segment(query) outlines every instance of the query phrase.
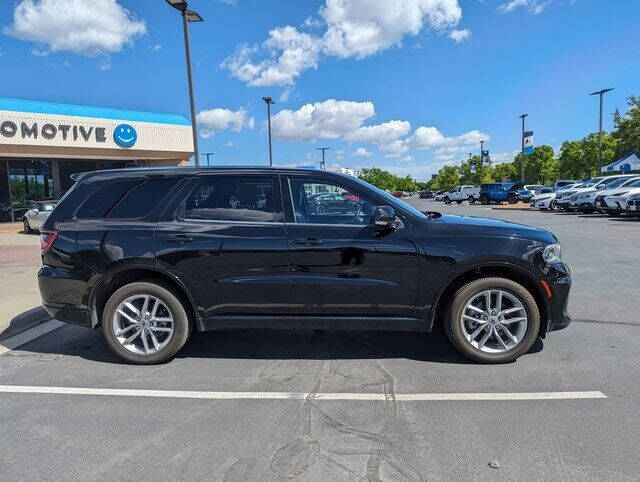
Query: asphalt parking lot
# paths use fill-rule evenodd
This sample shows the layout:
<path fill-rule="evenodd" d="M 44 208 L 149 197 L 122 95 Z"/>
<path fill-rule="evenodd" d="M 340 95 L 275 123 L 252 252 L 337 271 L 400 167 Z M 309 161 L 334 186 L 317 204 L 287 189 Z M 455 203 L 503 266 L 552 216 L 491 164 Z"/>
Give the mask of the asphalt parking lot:
<path fill-rule="evenodd" d="M 638 220 L 615 220 L 603 216 L 493 210 L 483 206 L 450 205 L 411 198 L 418 208 L 505 219 L 546 228 L 557 234 L 575 279 L 570 307 L 575 321 L 568 329 L 554 333 L 513 364 L 490 366 L 471 364 L 454 351 L 440 332 L 428 336 L 403 333 L 231 331 L 194 335 L 180 355 L 168 364 L 150 367 L 129 366 L 116 361 L 98 333 L 66 325 L 0 355 L 0 479 L 114 479 L 315 480 L 534 479 L 637 479 L 640 469 L 640 422 L 637 416 L 640 370 L 640 348 Z M 488 467 L 490 460 L 499 460 L 500 469 Z"/>

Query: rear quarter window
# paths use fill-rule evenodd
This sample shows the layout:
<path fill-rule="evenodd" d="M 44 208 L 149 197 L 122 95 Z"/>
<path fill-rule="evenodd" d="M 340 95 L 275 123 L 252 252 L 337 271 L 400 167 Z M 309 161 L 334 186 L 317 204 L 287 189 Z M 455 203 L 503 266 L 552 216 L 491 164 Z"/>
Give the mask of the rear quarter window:
<path fill-rule="evenodd" d="M 142 218 L 150 214 L 153 209 L 159 204 L 166 195 L 178 182 L 177 178 L 164 179 L 138 180 L 115 182 L 99 189 L 85 200 L 75 214 L 76 219 L 93 219 L 100 218 L 123 219 L 131 219 Z"/>

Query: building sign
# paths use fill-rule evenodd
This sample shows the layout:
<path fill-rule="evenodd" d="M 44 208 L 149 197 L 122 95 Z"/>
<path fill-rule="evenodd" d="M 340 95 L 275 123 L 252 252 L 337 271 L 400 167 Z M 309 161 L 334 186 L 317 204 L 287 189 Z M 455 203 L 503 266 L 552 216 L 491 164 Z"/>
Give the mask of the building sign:
<path fill-rule="evenodd" d="M 528 155 L 532 154 L 533 153 L 533 149 L 534 135 L 533 131 L 526 131 L 523 135 L 523 154 Z"/>
<path fill-rule="evenodd" d="M 490 161 L 490 157 L 489 150 L 482 150 L 481 157 L 482 164 L 487 163 Z"/>
<path fill-rule="evenodd" d="M 136 143 L 137 137 L 137 133 L 134 127 L 128 124 L 119 124 L 114 130 L 114 135 L 113 133 L 114 140 L 118 145 L 124 148 L 131 148 Z"/>
<path fill-rule="evenodd" d="M 22 122 L 18 123 L 8 120 L 6 120 L 0 123 L 0 136 L 10 139 L 15 137 L 19 137 L 23 139 L 37 139 L 39 138 L 53 141 L 58 139 L 67 140 L 104 143 L 107 140 L 105 128 L 82 125 L 78 125 L 60 124 L 56 125 L 49 123 L 42 124 L 37 122 L 30 123 Z"/>

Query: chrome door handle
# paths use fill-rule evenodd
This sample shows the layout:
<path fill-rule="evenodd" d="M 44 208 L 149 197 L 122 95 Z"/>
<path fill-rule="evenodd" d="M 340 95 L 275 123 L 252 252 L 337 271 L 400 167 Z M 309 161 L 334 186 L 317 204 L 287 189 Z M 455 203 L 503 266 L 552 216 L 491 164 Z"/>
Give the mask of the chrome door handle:
<path fill-rule="evenodd" d="M 315 238 L 307 238 L 303 239 L 299 239 L 293 240 L 294 244 L 310 246 L 314 246 L 322 243 L 323 242 L 319 239 Z"/>
<path fill-rule="evenodd" d="M 178 242 L 176 243 L 188 242 L 193 241 L 193 237 L 182 234 L 177 234 L 179 235 L 172 235 L 167 237 L 166 240 L 168 242 Z"/>

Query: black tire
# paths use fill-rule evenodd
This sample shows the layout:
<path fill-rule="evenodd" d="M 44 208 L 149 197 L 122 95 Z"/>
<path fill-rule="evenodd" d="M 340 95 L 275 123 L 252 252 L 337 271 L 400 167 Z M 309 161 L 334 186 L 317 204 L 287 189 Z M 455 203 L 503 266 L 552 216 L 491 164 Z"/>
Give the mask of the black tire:
<path fill-rule="evenodd" d="M 318 205 L 316 209 L 316 213 L 320 215 L 325 214 L 326 212 L 326 208 L 322 205 Z"/>
<path fill-rule="evenodd" d="M 474 196 L 472 195 L 470 195 L 468 199 L 469 203 L 471 204 L 475 204 L 476 200 Z"/>
<path fill-rule="evenodd" d="M 532 294 L 523 286 L 509 279 L 493 277 L 480 279 L 470 282 L 458 289 L 445 311 L 444 329 L 455 348 L 465 356 L 475 361 L 488 364 L 512 362 L 528 351 L 537 339 L 540 326 L 540 313 Z M 466 302 L 473 296 L 488 289 L 500 289 L 508 292 L 517 297 L 523 304 L 527 313 L 528 319 L 527 331 L 519 344 L 507 351 L 499 353 L 486 353 L 472 346 L 467 340 L 460 325 L 456 320 L 460 320 Z"/>
<path fill-rule="evenodd" d="M 507 202 L 510 204 L 515 204 L 517 203 L 517 199 L 515 195 L 513 194 L 509 194 L 507 198 Z"/>
<path fill-rule="evenodd" d="M 30 226 L 28 220 L 25 218 L 23 218 L 23 229 L 25 233 L 30 234 L 34 232 L 34 231 Z"/>
<path fill-rule="evenodd" d="M 448 205 L 449 204 L 451 204 L 451 199 L 447 196 L 445 196 L 444 201 L 444 203 Z"/>
<path fill-rule="evenodd" d="M 191 323 L 181 296 L 174 291 L 171 287 L 155 281 L 140 281 L 125 285 L 114 292 L 106 303 L 102 316 L 102 331 L 108 346 L 115 355 L 125 361 L 135 364 L 156 364 L 164 362 L 174 357 L 185 344 L 191 332 Z M 115 311 L 120 303 L 128 297 L 136 294 L 150 294 L 160 299 L 171 311 L 174 321 L 174 328 L 173 337 L 163 349 L 153 355 L 139 355 L 131 352 L 124 348 L 117 339 L 114 333 L 111 321 Z"/>
<path fill-rule="evenodd" d="M 549 204 L 549 210 L 553 211 L 557 210 L 556 202 L 555 200 L 551 200 Z"/>
<path fill-rule="evenodd" d="M 490 199 L 489 198 L 486 194 L 482 194 L 480 198 L 481 204 L 486 205 L 487 205 L 490 203 Z"/>
<path fill-rule="evenodd" d="M 458 204 L 462 204 L 462 200 L 457 200 L 456 203 Z"/>

